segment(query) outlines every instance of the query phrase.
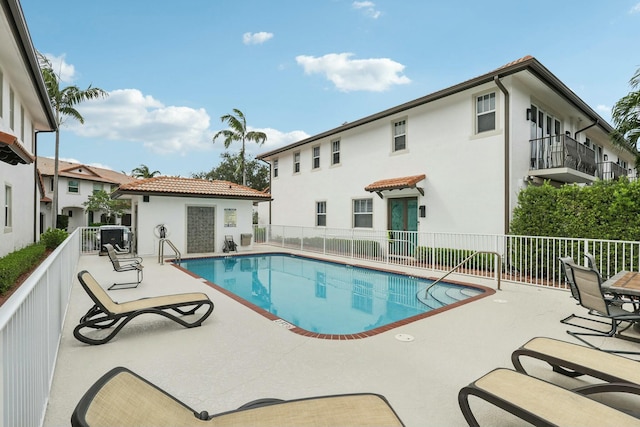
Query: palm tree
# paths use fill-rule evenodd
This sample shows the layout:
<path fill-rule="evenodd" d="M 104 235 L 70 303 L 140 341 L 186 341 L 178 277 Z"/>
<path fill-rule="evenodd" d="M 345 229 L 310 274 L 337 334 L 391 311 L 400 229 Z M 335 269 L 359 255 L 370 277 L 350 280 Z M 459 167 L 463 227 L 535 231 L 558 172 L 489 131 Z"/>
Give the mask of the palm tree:
<path fill-rule="evenodd" d="M 640 67 L 631 79 L 630 82 L 631 87 L 636 90 L 631 92 L 619 100 L 614 106 L 612 110 L 612 119 L 616 127 L 612 135 L 612 139 L 614 143 L 630 151 L 636 155 L 636 170 L 640 165 L 640 153 L 638 150 L 638 145 L 640 137 Z"/>
<path fill-rule="evenodd" d="M 69 86 L 62 89 L 60 87 L 59 76 L 54 72 L 51 62 L 41 54 L 38 53 L 42 73 L 49 98 L 52 106 L 55 112 L 57 124 L 55 142 L 54 187 L 52 228 L 56 229 L 56 224 L 58 212 L 59 147 L 60 125 L 63 123 L 62 116 L 71 116 L 84 125 L 84 119 L 80 113 L 75 109 L 75 105 L 87 100 L 102 97 L 107 97 L 109 93 L 99 88 L 95 88 L 90 85 L 87 89 L 82 90 L 75 86 Z"/>
<path fill-rule="evenodd" d="M 228 148 L 232 142 L 238 141 L 242 141 L 242 147 L 240 153 L 240 157 L 239 168 L 242 172 L 242 184 L 246 186 L 245 153 L 245 141 L 253 141 L 260 145 L 264 144 L 267 138 L 265 133 L 257 131 L 247 131 L 246 119 L 242 112 L 238 109 L 233 109 L 234 114 L 228 114 L 221 116 L 221 122 L 227 122 L 229 129 L 218 131 L 213 137 L 213 143 L 221 135 L 224 139 L 225 148 Z"/>
<path fill-rule="evenodd" d="M 141 164 L 139 167 L 135 168 L 131 171 L 131 175 L 134 177 L 139 178 L 152 178 L 155 176 L 160 174 L 160 171 L 156 170 L 152 171 L 151 173 L 147 165 Z"/>

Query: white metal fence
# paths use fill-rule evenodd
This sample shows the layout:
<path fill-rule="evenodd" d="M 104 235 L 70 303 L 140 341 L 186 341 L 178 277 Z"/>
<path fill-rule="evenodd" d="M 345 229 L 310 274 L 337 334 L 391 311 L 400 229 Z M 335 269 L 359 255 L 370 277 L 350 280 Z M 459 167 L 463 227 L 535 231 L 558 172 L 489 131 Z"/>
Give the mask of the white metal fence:
<path fill-rule="evenodd" d="M 0 308 L 0 356 L 2 364 L 0 379 L 0 427 L 25 427 L 42 425 L 50 390 L 64 319 L 68 304 L 73 277 L 76 272 L 80 252 L 79 231 L 70 235 L 30 276 Z"/>
<path fill-rule="evenodd" d="M 266 227 L 256 227 L 254 231 L 255 242 L 285 248 L 399 265 L 443 271 L 448 271 L 474 252 L 495 252 L 502 256 L 501 279 L 522 283 L 564 288 L 565 284 L 558 257 L 572 256 L 578 264 L 585 264 L 584 253 L 588 252 L 594 255 L 599 269 L 605 279 L 622 270 L 639 271 L 640 242 L 527 236 L 494 235 L 389 231 L 282 226 L 271 225 Z M 459 273 L 482 277 L 497 278 L 497 263 L 492 254 L 478 254 L 458 270 Z"/>

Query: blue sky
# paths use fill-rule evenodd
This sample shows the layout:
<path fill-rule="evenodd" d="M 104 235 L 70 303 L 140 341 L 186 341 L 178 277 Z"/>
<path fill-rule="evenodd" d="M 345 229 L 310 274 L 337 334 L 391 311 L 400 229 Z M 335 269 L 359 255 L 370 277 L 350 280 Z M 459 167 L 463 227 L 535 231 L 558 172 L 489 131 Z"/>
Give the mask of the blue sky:
<path fill-rule="evenodd" d="M 92 85 L 110 92 L 107 99 L 82 103 L 77 108 L 86 120 L 84 126 L 68 118 L 61 129 L 61 159 L 128 172 L 142 164 L 165 175 L 189 177 L 192 173 L 208 171 L 218 164 L 223 142 L 212 143 L 212 135 L 226 127 L 219 118 L 237 108 L 245 114 L 250 129 L 266 132 L 269 140 L 261 147 L 251 142 L 246 151 L 253 156 L 445 88 L 490 71 L 531 54 L 608 121 L 612 105 L 631 90 L 628 82 L 640 64 L 639 52 L 640 0 L 498 0 L 474 1 L 388 0 L 366 1 L 338 0 L 216 0 L 152 1 L 22 0 L 22 7 L 35 48 L 50 57 L 65 86 L 76 85 L 82 89 Z M 54 157 L 54 135 L 40 134 L 39 155 Z M 236 153 L 238 143 L 229 148 Z"/>

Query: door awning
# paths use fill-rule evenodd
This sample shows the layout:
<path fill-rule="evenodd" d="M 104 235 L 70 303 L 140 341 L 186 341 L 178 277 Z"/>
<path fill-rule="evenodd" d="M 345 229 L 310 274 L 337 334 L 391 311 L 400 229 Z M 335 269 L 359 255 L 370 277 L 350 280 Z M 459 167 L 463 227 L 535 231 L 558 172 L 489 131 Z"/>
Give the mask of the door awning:
<path fill-rule="evenodd" d="M 13 165 L 20 164 L 29 164 L 34 162 L 34 158 L 18 141 L 14 135 L 0 131 L 0 161 Z"/>
<path fill-rule="evenodd" d="M 422 195 L 424 196 L 424 192 L 423 188 L 417 186 L 418 183 L 426 178 L 426 174 L 380 180 L 372 183 L 365 187 L 365 191 L 372 192 L 376 192 L 383 199 L 382 191 L 388 191 L 406 189 L 408 188 L 415 189 Z"/>

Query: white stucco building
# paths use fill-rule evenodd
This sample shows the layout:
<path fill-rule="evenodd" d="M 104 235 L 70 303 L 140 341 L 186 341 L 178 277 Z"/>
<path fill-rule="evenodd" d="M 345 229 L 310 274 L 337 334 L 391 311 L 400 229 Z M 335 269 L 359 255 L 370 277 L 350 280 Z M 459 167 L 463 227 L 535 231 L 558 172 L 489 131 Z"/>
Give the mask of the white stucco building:
<path fill-rule="evenodd" d="M 113 198 L 128 197 L 132 198 L 134 248 L 140 256 L 158 255 L 160 236 L 160 225 L 166 230 L 166 236 L 182 255 L 221 252 L 224 245 L 225 236 L 232 236 L 239 250 L 250 249 L 254 243 L 252 238 L 247 242 L 246 237 L 253 235 L 253 203 L 270 201 L 270 194 L 226 181 L 211 181 L 199 179 L 161 176 L 152 178 L 138 180 L 120 186 L 113 194 Z M 164 254 L 172 255 L 171 248 L 164 248 Z"/>
<path fill-rule="evenodd" d="M 499 234 L 507 232 L 518 193 L 524 186 L 549 180 L 556 185 L 564 183 L 590 183 L 597 179 L 610 179 L 625 175 L 635 175 L 633 154 L 613 146 L 608 137 L 613 128 L 536 59 L 527 56 L 481 76 L 258 156 L 270 164 L 271 174 L 270 190 L 273 200 L 267 209 L 261 209 L 261 218 L 270 212 L 269 223 L 275 225 L 409 231 Z"/>
<path fill-rule="evenodd" d="M 102 190 L 109 194 L 116 189 L 119 185 L 136 181 L 136 178 L 108 169 L 60 160 L 59 164 L 58 179 L 58 201 L 59 213 L 68 217 L 67 232 L 73 232 L 77 227 L 88 226 L 92 224 L 105 222 L 103 217 L 104 211 L 87 211 L 84 204 L 94 192 Z M 37 157 L 38 169 L 41 176 L 44 195 L 41 201 L 41 223 L 45 230 L 52 225 L 52 204 L 54 184 L 54 172 L 55 160 L 50 158 Z M 123 217 L 115 219 L 118 224 L 131 225 L 129 211 Z"/>
<path fill-rule="evenodd" d="M 37 150 L 37 133 L 55 131 L 56 123 L 20 4 L 17 0 L 0 0 L 0 207 L 0 257 L 26 246 L 39 240 L 40 203 L 41 191 L 38 184 L 35 157 Z"/>

